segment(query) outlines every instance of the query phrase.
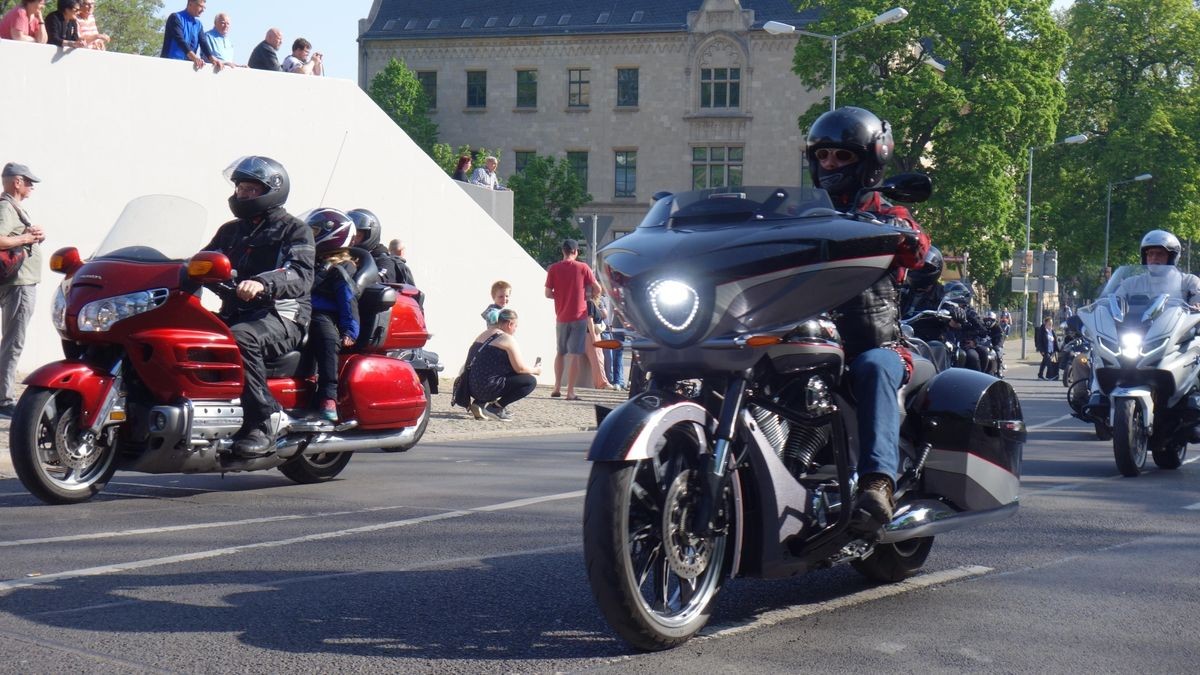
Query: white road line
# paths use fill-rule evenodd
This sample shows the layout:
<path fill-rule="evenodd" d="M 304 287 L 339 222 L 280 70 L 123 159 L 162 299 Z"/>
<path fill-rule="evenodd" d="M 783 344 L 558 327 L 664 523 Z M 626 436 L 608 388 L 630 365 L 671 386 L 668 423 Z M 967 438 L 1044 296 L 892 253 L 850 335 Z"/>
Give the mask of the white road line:
<path fill-rule="evenodd" d="M 742 624 L 709 626 L 702 630 L 699 635 L 700 639 L 722 638 L 800 618 L 854 606 L 932 586 L 983 575 L 991 572 L 992 568 L 980 566 L 962 566 L 956 568 L 920 575 L 899 583 L 876 587 L 829 601 L 815 604 L 768 611 L 758 615 L 751 622 Z"/>
<path fill-rule="evenodd" d="M 294 544 L 328 540 L 358 534 L 375 532 L 402 527 L 464 517 L 469 515 L 515 509 L 535 504 L 581 497 L 586 493 L 581 490 L 507 502 L 478 508 L 452 511 L 425 516 L 309 535 L 280 540 L 267 541 L 197 552 L 94 567 L 48 574 L 41 576 L 0 582 L 0 594 L 13 590 L 80 577 L 104 575 L 133 570 L 231 555 L 251 550 L 281 547 Z"/>
<path fill-rule="evenodd" d="M 1072 419 L 1072 415 L 1068 414 L 1060 417 L 1033 425 L 1027 427 L 1027 430 L 1035 430 L 1054 425 L 1064 420 Z"/>
<path fill-rule="evenodd" d="M 1200 503 L 1199 503 L 1188 506 L 1183 508 L 1186 510 L 1200 511 Z"/>

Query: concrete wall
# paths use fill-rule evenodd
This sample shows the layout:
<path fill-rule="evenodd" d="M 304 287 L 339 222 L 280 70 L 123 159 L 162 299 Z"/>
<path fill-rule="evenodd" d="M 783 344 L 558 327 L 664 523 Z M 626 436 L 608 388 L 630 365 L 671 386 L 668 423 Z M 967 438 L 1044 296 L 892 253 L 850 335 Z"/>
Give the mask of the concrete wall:
<path fill-rule="evenodd" d="M 226 201 L 233 188 L 222 177 L 223 168 L 240 156 L 258 153 L 276 158 L 288 168 L 293 185 L 288 210 L 297 214 L 315 206 L 368 207 L 382 218 L 384 242 L 397 236 L 406 242 L 410 266 L 427 297 L 427 320 L 434 337 L 428 347 L 441 355 L 450 375 L 458 371 L 470 342 L 484 327 L 479 314 L 490 301 L 488 288 L 500 277 L 514 284 L 513 307 L 521 313 L 519 341 L 529 361 L 540 355 L 550 364 L 554 353 L 553 303 L 543 297 L 544 271 L 456 183 L 447 176 L 349 80 L 312 78 L 247 70 L 193 72 L 190 63 L 85 50 L 62 52 L 55 47 L 2 40 L 0 44 L 0 88 L 4 113 L 0 121 L 0 162 L 25 162 L 43 180 L 26 203 L 34 222 L 45 228 L 44 259 L 60 246 L 77 246 L 85 256 L 93 251 L 129 199 L 148 194 L 177 194 L 207 206 L 209 234 L 230 217 Z M 60 277 L 44 268 L 35 315 L 20 366 L 22 373 L 62 356 L 48 313 Z"/>
<path fill-rule="evenodd" d="M 511 237 L 513 233 L 514 222 L 513 215 L 514 198 L 512 191 L 502 190 L 497 190 L 463 182 L 455 183 L 469 196 Z"/>

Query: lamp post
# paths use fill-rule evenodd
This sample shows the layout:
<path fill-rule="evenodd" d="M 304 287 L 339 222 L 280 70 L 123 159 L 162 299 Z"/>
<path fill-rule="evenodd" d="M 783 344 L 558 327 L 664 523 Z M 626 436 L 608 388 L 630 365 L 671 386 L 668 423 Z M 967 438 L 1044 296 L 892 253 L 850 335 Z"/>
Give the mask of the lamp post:
<path fill-rule="evenodd" d="M 790 24 L 776 21 L 767 21 L 763 26 L 764 31 L 774 35 L 797 33 L 830 41 L 832 57 L 831 62 L 830 110 L 834 110 L 836 106 L 837 60 L 838 40 L 873 26 L 889 24 L 901 21 L 908 15 L 908 11 L 901 7 L 896 7 L 877 16 L 870 22 L 838 35 L 826 35 L 799 29 Z"/>
<path fill-rule="evenodd" d="M 1033 160 L 1035 150 L 1043 149 L 1066 144 L 1081 144 L 1087 142 L 1088 138 L 1087 134 L 1077 134 L 1069 137 L 1059 142 L 1043 146 L 1031 146 L 1028 150 L 1027 192 L 1026 227 L 1026 261 L 1024 279 L 1024 300 L 1022 314 L 1021 347 L 1021 359 L 1026 358 L 1027 350 L 1027 336 L 1029 296 L 1029 275 L 1032 264 L 1031 245 L 1031 217 Z M 1041 299 L 1041 280 L 1039 276 L 1039 304 Z"/>
<path fill-rule="evenodd" d="M 1103 271 L 1107 277 L 1109 267 L 1109 237 L 1111 221 L 1111 200 L 1113 187 L 1130 183 L 1150 180 L 1153 176 L 1148 173 L 1144 173 L 1130 179 L 1113 182 L 1109 182 L 1107 186 L 1106 213 L 1105 241 L 1104 256 L 1104 266 Z"/>

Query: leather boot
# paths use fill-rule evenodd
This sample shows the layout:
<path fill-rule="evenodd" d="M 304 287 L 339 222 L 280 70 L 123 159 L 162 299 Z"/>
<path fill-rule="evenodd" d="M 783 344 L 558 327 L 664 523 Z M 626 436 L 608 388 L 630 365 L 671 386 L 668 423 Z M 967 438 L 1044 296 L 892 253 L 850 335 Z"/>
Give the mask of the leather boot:
<path fill-rule="evenodd" d="M 855 525 L 864 531 L 873 532 L 891 522 L 893 516 L 894 506 L 893 496 L 894 486 L 892 479 L 882 474 L 868 474 L 863 476 L 855 502 Z"/>
<path fill-rule="evenodd" d="M 263 429 L 261 425 L 252 428 L 233 444 L 233 452 L 238 457 L 246 459 L 260 458 L 274 453 L 274 438 Z"/>

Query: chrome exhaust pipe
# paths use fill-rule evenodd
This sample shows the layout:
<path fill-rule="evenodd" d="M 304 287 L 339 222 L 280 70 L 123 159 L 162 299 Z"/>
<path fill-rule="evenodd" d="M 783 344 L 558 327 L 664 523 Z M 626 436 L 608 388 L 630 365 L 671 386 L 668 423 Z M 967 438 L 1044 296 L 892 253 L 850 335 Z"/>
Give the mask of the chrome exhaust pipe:
<path fill-rule="evenodd" d="M 363 451 L 399 447 L 410 444 L 416 436 L 417 425 L 400 430 L 375 433 L 361 433 L 350 435 L 341 435 L 337 432 L 323 433 L 301 438 L 287 438 L 277 446 L 276 454 L 281 457 L 291 457 L 298 453 L 309 456 L 327 453 Z"/>
<path fill-rule="evenodd" d="M 931 536 L 966 526 L 972 526 L 1006 518 L 1015 514 L 1019 504 L 1015 502 L 997 508 L 984 511 L 960 511 L 943 502 L 934 500 L 918 500 L 903 506 L 890 523 L 883 528 L 878 543 L 894 543 L 912 539 Z"/>

